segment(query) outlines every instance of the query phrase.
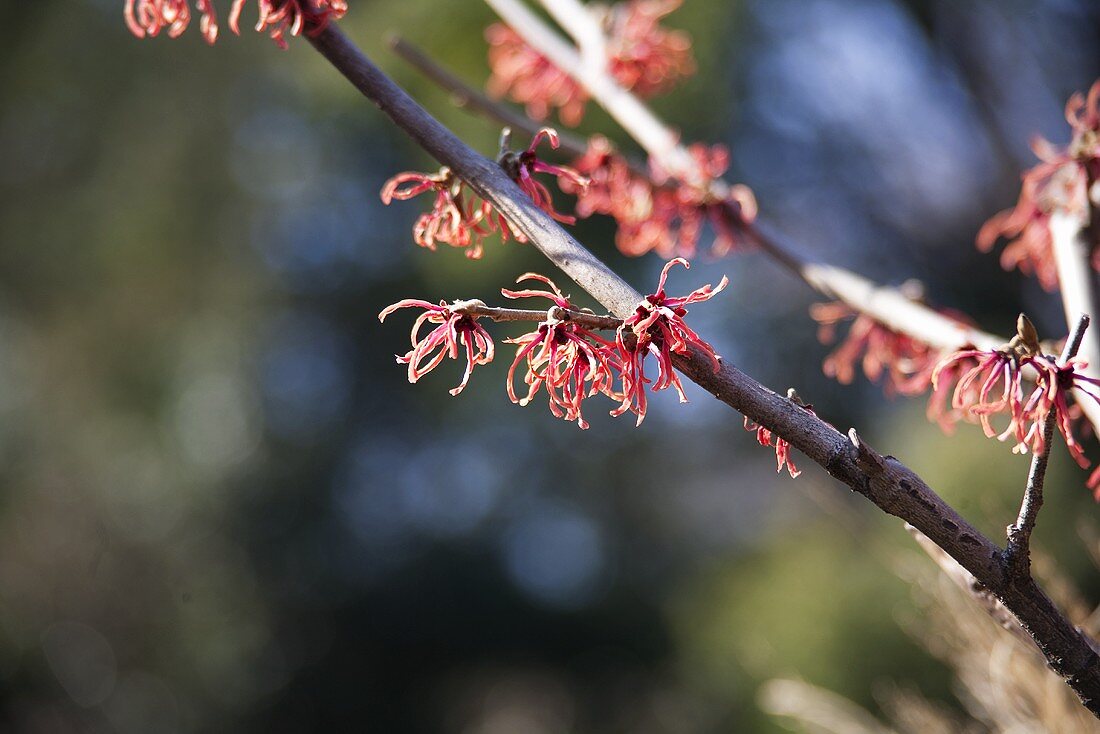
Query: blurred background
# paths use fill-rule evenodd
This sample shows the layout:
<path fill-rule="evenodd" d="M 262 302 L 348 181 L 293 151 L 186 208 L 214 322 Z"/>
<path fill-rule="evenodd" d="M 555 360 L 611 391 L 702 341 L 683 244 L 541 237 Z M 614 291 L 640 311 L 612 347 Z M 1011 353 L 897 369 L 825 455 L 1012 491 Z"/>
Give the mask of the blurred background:
<path fill-rule="evenodd" d="M 659 393 L 641 429 L 590 407 L 591 431 L 552 418 L 540 403 L 521 409 L 502 389 L 508 358 L 478 370 L 462 396 L 448 396 L 462 368 L 448 363 L 413 387 L 392 357 L 407 350 L 409 313 L 378 324 L 379 309 L 403 297 L 486 299 L 531 268 L 576 291 L 529 247 L 492 241 L 482 262 L 414 247 L 409 232 L 422 202 L 382 207 L 377 192 L 393 173 L 434 166 L 302 41 L 283 52 L 257 33 L 205 47 L 195 27 L 179 40 L 136 41 L 123 26 L 121 0 L 41 1 L 0 6 L 0 731 L 25 732 L 379 731 L 384 732 L 785 732 L 759 705 L 761 684 L 775 677 L 801 678 L 880 712 L 884 684 L 910 688 L 950 712 L 963 707 L 952 669 L 917 641 L 912 625 L 924 612 L 899 567 L 929 563 L 902 528 L 812 466 L 792 482 L 729 410 L 690 385 L 688 406 Z M 889 283 L 921 277 L 935 302 L 971 313 L 985 329 L 1006 334 L 1021 308 L 1052 338 L 1065 334 L 1058 299 L 974 249 L 974 235 L 985 218 L 1014 203 L 1033 133 L 1065 143 L 1064 100 L 1100 76 L 1100 6 L 1089 0 L 689 0 L 667 22 L 693 34 L 700 73 L 654 106 L 689 139 L 730 144 L 734 179 L 752 185 L 766 215 L 816 255 Z M 730 275 L 733 287 L 692 311 L 692 323 L 729 359 L 777 391 L 793 386 L 830 421 L 899 456 L 986 532 L 997 538 L 1014 515 L 1028 462 L 966 425 L 950 438 L 925 421 L 923 401 L 890 400 L 863 379 L 846 388 L 824 379 L 807 289 L 761 255 L 712 260 L 673 278 L 673 293 Z M 354 1 L 343 28 L 473 147 L 493 153 L 499 130 L 462 112 L 385 49 L 384 32 L 398 30 L 475 85 L 487 78 L 483 29 L 493 18 L 480 2 Z M 1057 449 L 1037 541 L 1045 556 L 1095 602 L 1100 583 L 1078 536 L 1099 517 L 1080 472 Z M 663 263 L 618 255 L 606 219 L 581 223 L 576 235 L 644 291 Z M 591 104 L 582 127 L 630 144 Z"/>

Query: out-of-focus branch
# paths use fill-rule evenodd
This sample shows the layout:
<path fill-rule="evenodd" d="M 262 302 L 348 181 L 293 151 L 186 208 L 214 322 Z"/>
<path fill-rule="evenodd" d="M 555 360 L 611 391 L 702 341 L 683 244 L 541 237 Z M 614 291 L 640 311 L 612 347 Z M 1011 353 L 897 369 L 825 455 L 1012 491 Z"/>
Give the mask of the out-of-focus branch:
<path fill-rule="evenodd" d="M 544 126 L 514 109 L 498 103 L 482 92 L 471 87 L 399 35 L 392 34 L 387 37 L 388 44 L 395 53 L 451 95 L 454 105 L 481 115 L 513 129 L 522 131 L 532 137 Z M 558 130 L 560 149 L 574 156 L 583 155 L 586 149 L 585 140 L 567 131 Z"/>
<path fill-rule="evenodd" d="M 1096 277 L 1091 264 L 1093 247 L 1088 216 L 1065 211 L 1057 207 L 1051 215 L 1050 226 L 1053 252 L 1067 327 L 1071 328 L 1082 313 L 1092 318 L 1097 315 Z M 1080 356 L 1089 364 L 1084 373 L 1091 377 L 1100 377 L 1100 329 L 1095 328 L 1087 332 L 1081 345 Z M 1100 428 L 1100 405 L 1081 396 L 1077 401 L 1092 424 Z"/>
<path fill-rule="evenodd" d="M 649 155 L 665 169 L 678 177 L 685 176 L 688 182 L 699 178 L 691 155 L 679 143 L 678 136 L 653 115 L 651 111 L 632 94 L 623 88 L 606 72 L 606 63 L 587 63 L 575 47 L 560 36 L 519 0 L 486 0 L 487 4 L 530 45 L 586 89 L 631 137 L 635 139 Z M 570 1 L 554 4 L 553 14 L 570 16 L 569 25 L 589 24 L 599 32 L 598 25 L 582 4 Z M 584 33 L 585 38 L 594 34 Z"/>
<path fill-rule="evenodd" d="M 951 508 L 917 475 L 894 458 L 881 455 L 861 441 L 854 431 L 847 437 L 800 405 L 771 391 L 724 360 L 716 371 L 710 358 L 695 349 L 688 355 L 675 355 L 675 367 L 719 399 L 784 439 L 831 474 L 887 512 L 917 527 L 1001 599 L 1033 637 L 1053 669 L 1059 672 L 1093 714 L 1100 716 L 1100 659 L 1082 633 L 1075 628 L 1031 578 L 1009 585 L 998 547 Z M 642 296 L 575 240 L 518 188 L 496 163 L 476 153 L 423 109 L 358 50 L 334 25 L 309 39 L 316 49 L 396 124 L 442 164 L 449 167 L 531 241 L 535 247 L 617 317 L 629 318 Z"/>
<path fill-rule="evenodd" d="M 1034 641 L 1030 638 L 1010 612 L 1000 601 L 993 592 L 980 583 L 975 577 L 922 533 L 911 525 L 906 524 L 906 528 L 914 538 L 920 548 L 939 566 L 941 570 L 954 584 L 967 593 L 974 602 L 988 613 L 998 624 L 1029 645 L 1033 645 Z"/>

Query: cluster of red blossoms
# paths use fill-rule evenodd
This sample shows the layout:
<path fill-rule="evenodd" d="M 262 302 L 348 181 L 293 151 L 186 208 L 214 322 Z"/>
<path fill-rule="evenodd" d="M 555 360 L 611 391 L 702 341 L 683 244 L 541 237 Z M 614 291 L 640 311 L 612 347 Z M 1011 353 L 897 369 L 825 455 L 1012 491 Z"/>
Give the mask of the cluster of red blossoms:
<path fill-rule="evenodd" d="M 665 258 L 676 255 L 690 257 L 695 255 L 705 225 L 710 222 L 716 236 L 709 251 L 715 256 L 724 256 L 745 242 L 746 227 L 756 218 L 757 206 L 751 190 L 743 185 L 732 186 L 723 198 L 713 194 L 713 184 L 729 167 L 729 151 L 723 146 L 692 145 L 688 149 L 696 163 L 697 179 L 689 183 L 675 181 L 658 166 L 652 165 L 649 175 L 638 175 L 605 137 L 597 135 L 590 139 L 585 154 L 573 162 L 573 168 L 587 179 L 589 184 L 585 190 L 576 190 L 567 180 L 559 183 L 563 190 L 577 195 L 576 213 L 583 218 L 599 213 L 614 218 L 617 226 L 616 243 L 619 250 L 629 256 L 639 256 L 652 251 Z"/>
<path fill-rule="evenodd" d="M 407 200 L 429 191 L 435 194 L 432 209 L 418 218 L 414 226 L 414 242 L 423 247 L 435 251 L 437 242 L 464 249 L 466 256 L 474 260 L 482 256 L 484 238 L 498 231 L 505 242 L 511 237 L 522 243 L 527 239 L 486 201 L 467 191 L 465 183 L 453 174 L 449 168 L 443 167 L 436 173 L 403 172 L 388 180 L 381 191 L 381 200 L 388 205 L 393 200 Z M 586 179 L 573 169 L 544 162 L 537 156 L 536 147 L 545 138 L 555 150 L 559 145 L 558 135 L 552 129 L 543 128 L 535 135 L 527 149 L 518 153 L 506 150 L 499 161 L 504 169 L 539 207 L 559 221 L 572 224 L 576 219 L 554 210 L 551 194 L 546 186 L 533 178 L 533 173 L 551 174 L 571 186 L 571 190 L 585 191 Z"/>
<path fill-rule="evenodd" d="M 660 26 L 659 20 L 680 6 L 682 0 L 630 0 L 607 10 L 604 24 L 607 35 L 608 71 L 624 87 L 643 97 L 649 97 L 668 90 L 683 78 L 695 72 L 695 64 L 691 54 L 691 38 L 683 31 L 669 31 Z M 489 47 L 488 57 L 492 75 L 488 83 L 489 93 L 498 98 L 506 96 L 525 106 L 528 115 L 537 120 L 545 120 L 553 109 L 557 109 L 561 122 L 574 127 L 582 120 L 588 96 L 582 87 L 567 74 L 530 46 L 511 28 L 499 23 L 490 26 L 485 32 Z"/>
<path fill-rule="evenodd" d="M 298 36 L 304 31 L 309 34 L 319 33 L 332 20 L 341 18 L 347 11 L 347 0 L 256 0 L 258 12 L 256 31 L 268 33 L 280 47 L 287 48 L 286 35 Z M 169 37 L 176 38 L 186 30 L 191 20 L 190 0 L 126 0 L 124 16 L 131 33 L 140 38 L 157 36 L 165 28 Z M 217 39 L 219 28 L 213 0 L 195 0 L 195 7 L 201 17 L 200 30 L 207 43 L 213 44 Z M 231 30 L 238 35 L 240 17 L 248 0 L 233 0 L 230 10 L 228 24 Z"/>
<path fill-rule="evenodd" d="M 508 395 L 515 404 L 528 405 L 544 387 L 552 415 L 588 428 L 581 409 L 584 399 L 602 394 L 620 403 L 610 414 L 634 413 L 640 425 L 647 411 L 646 387 L 655 392 L 674 387 L 683 403 L 687 400 L 673 366 L 673 354 L 686 355 L 696 348 L 708 357 L 717 371 L 721 363 L 713 348 L 684 322 L 688 305 L 708 300 L 728 285 L 726 277 L 716 286 L 708 284 L 682 297 L 669 297 L 664 287 L 672 265 L 690 266 L 681 258 L 664 265 L 656 292 L 645 297 L 631 317 L 620 322 L 613 340 L 604 338 L 585 325 L 584 316 L 549 278 L 528 272 L 516 282 L 535 280 L 549 286 L 549 290 L 534 288 L 519 290 L 502 289 L 502 294 L 509 299 L 541 298 L 553 304 L 535 330 L 506 341 L 518 347 L 508 374 Z M 450 392 L 455 396 L 464 388 L 475 365 L 488 364 L 495 354 L 492 339 L 477 319 L 493 311 L 477 300 L 435 304 L 410 298 L 391 305 L 380 313 L 380 321 L 400 308 L 423 308 L 411 331 L 412 349 L 396 361 L 408 365 L 409 382 L 414 382 L 440 364 L 445 357 L 466 359 L 466 367 L 461 383 Z M 651 355 L 656 359 L 658 373 L 655 381 L 645 375 L 645 359 Z M 515 391 L 515 374 L 522 365 L 527 393 L 522 396 Z M 425 322 L 438 325 L 426 335 L 419 334 Z"/>
<path fill-rule="evenodd" d="M 1014 441 L 1014 452 L 1025 453 L 1029 450 L 1038 454 L 1045 450 L 1044 424 L 1052 410 L 1056 424 L 1071 455 L 1082 469 L 1091 465 L 1074 435 L 1073 425 L 1080 412 L 1066 400 L 1073 390 L 1079 398 L 1095 400 L 1100 405 L 1100 380 L 1081 374 L 1086 364 L 1079 360 L 1070 360 L 1064 363 L 1042 352 L 1035 329 L 1022 313 L 1018 323 L 1018 334 L 1007 344 L 995 350 L 962 350 L 951 355 L 941 362 L 933 374 L 933 383 L 940 387 L 955 384 L 951 407 L 981 424 L 987 437 Z M 999 431 L 991 424 L 995 415 L 1008 416 L 1007 426 Z M 1096 491 L 1100 486 L 1100 469 L 1090 476 L 1088 486 Z"/>
<path fill-rule="evenodd" d="M 1100 400 L 1100 381 L 1082 372 L 1087 366 L 1081 359 L 1062 364 L 1041 349 L 1031 323 L 1021 316 L 1016 336 L 1010 343 L 991 351 L 964 347 L 957 351 L 937 350 L 841 303 L 815 305 L 810 313 L 819 324 L 819 339 L 824 343 L 834 342 L 837 323 L 853 319 L 845 340 L 824 360 L 824 373 L 843 383 L 852 382 L 858 363 L 869 380 L 883 382 L 887 394 L 920 395 L 931 389 L 927 415 L 949 433 L 960 420 L 981 425 L 987 436 L 1013 442 L 1015 452 L 1044 450 L 1043 424 L 1051 414 L 1072 456 L 1083 469 L 1090 464 L 1074 434 L 1074 425 L 1084 416 L 1080 400 Z M 1062 149 L 1038 138 L 1031 144 L 1042 162 L 1024 174 L 1021 194 L 1016 207 L 992 217 L 978 233 L 979 248 L 989 251 L 1000 236 L 1011 239 L 1001 256 L 1001 265 L 1035 275 L 1048 291 L 1059 286 L 1050 228 L 1052 216 L 1058 210 L 1085 221 L 1100 203 L 1100 80 L 1086 94 L 1075 93 L 1066 104 L 1066 117 L 1072 132 L 1072 141 Z M 1100 502 L 1100 468 L 1089 477 L 1088 484 Z M 968 325 L 971 321 L 959 313 L 940 311 L 959 322 Z M 1008 419 L 1004 428 L 993 427 L 999 416 Z M 1100 254 L 1093 253 L 1093 267 L 1100 270 Z"/>
<path fill-rule="evenodd" d="M 1058 147 L 1039 137 L 1032 141 L 1032 149 L 1042 162 L 1023 174 L 1021 193 L 1016 206 L 994 216 L 980 230 L 977 239 L 978 248 L 987 253 L 1000 237 L 1010 240 L 1001 254 L 1001 264 L 1006 270 L 1016 268 L 1027 274 L 1035 276 L 1046 290 L 1054 290 L 1058 283 L 1052 248 L 1050 222 L 1052 214 L 1059 210 L 1086 217 L 1090 205 L 1100 208 L 1100 128 L 1100 80 L 1091 87 L 1087 97 L 1077 92 L 1067 102 L 1065 115 L 1072 131 L 1072 140 L 1066 147 Z M 1100 270 L 1100 253 L 1094 253 L 1093 267 Z"/>
<path fill-rule="evenodd" d="M 1074 434 L 1074 425 L 1082 417 L 1080 407 L 1070 399 L 1093 399 L 1100 405 L 1100 380 L 1083 374 L 1087 363 L 1076 359 L 1063 364 L 1042 350 L 1033 324 L 1022 313 L 1017 324 L 1017 335 L 1008 343 L 996 349 L 935 350 L 839 303 L 814 305 L 811 315 L 820 324 L 819 337 L 826 344 L 833 340 L 837 323 L 854 317 L 845 341 L 825 359 L 824 372 L 845 385 L 853 380 L 858 362 L 866 376 L 874 382 L 883 381 L 886 394 L 919 395 L 931 389 L 927 415 L 949 434 L 959 421 L 980 424 L 987 437 L 1013 441 L 1014 453 L 1041 452 L 1045 449 L 1042 425 L 1053 410 L 1055 423 L 1075 461 L 1084 469 L 1091 465 Z M 1100 468 L 1089 477 L 1088 484 L 1100 501 Z M 992 425 L 999 415 L 1008 419 L 1002 430 Z"/>
<path fill-rule="evenodd" d="M 927 411 L 928 418 L 949 434 L 963 416 L 949 404 L 947 387 L 935 387 L 932 376 L 946 355 L 944 351 L 935 349 L 907 334 L 894 330 L 841 302 L 813 304 L 810 315 L 819 324 L 817 336 L 820 342 L 827 345 L 836 342 L 838 325 L 851 319 L 846 336 L 823 361 L 824 374 L 845 385 L 853 383 L 858 365 L 870 382 L 881 383 L 887 396 L 901 395 L 909 397 L 921 395 L 932 388 Z M 970 324 L 970 319 L 960 313 L 945 309 L 936 309 L 942 314 L 964 324 Z M 945 376 L 953 373 L 960 365 L 956 364 L 946 368 Z"/>

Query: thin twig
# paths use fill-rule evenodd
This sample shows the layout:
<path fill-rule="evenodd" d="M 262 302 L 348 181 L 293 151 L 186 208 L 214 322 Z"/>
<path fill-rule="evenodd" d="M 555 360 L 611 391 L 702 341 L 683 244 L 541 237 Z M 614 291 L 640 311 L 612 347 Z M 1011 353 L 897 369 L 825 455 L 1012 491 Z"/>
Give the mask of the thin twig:
<path fill-rule="evenodd" d="M 1089 709 L 1100 717 L 1100 657 L 1036 583 L 1007 584 L 998 547 L 948 505 L 912 471 L 893 458 L 880 455 L 867 445 L 844 436 L 832 426 L 787 398 L 781 397 L 724 360 L 716 371 L 711 360 L 698 350 L 673 358 L 678 370 L 754 422 L 767 428 L 887 513 L 903 519 L 918 528 L 998 596 L 1034 638 L 1052 668 L 1061 675 Z M 497 164 L 476 153 L 423 109 L 358 50 L 335 26 L 331 25 L 309 41 L 346 78 L 432 156 L 451 169 L 527 237 L 535 247 L 617 317 L 629 318 L 642 296 L 582 246 L 528 198 Z"/>
<path fill-rule="evenodd" d="M 456 301 L 451 304 L 451 310 L 482 318 L 486 318 L 495 322 L 543 322 L 549 318 L 574 323 L 588 330 L 617 330 L 622 324 L 623 320 L 610 316 L 603 316 L 588 312 L 562 308 L 556 305 L 545 311 L 496 307 L 492 307 L 479 300 L 470 300 Z"/>
<path fill-rule="evenodd" d="M 1029 577 L 1031 564 L 1030 553 L 1030 541 L 1044 498 L 1043 494 L 1045 478 L 1057 416 L 1055 409 L 1051 408 L 1044 419 L 1041 428 L 1043 436 L 1043 449 L 1033 455 L 1021 505 L 1016 522 L 1007 528 L 1008 543 L 1004 555 L 1006 570 L 1010 581 L 1019 581 Z M 1063 349 L 1059 363 L 1064 365 L 1077 356 L 1091 318 L 1086 314 L 1081 314 Z"/>

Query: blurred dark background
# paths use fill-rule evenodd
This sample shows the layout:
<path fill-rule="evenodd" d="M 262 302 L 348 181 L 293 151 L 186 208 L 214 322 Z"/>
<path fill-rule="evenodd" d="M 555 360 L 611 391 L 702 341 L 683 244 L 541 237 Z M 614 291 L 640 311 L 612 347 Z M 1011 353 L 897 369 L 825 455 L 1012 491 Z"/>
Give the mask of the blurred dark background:
<path fill-rule="evenodd" d="M 565 281 L 529 247 L 491 242 L 482 261 L 415 248 L 409 232 L 421 203 L 382 207 L 377 192 L 391 174 L 433 165 L 302 41 L 284 53 L 256 33 L 205 47 L 194 27 L 178 41 L 136 41 L 122 23 L 121 0 L 41 1 L 0 7 L 0 731 L 25 732 L 345 731 L 502 733 L 783 731 L 755 703 L 758 685 L 775 675 L 799 676 L 875 709 L 874 686 L 891 679 L 955 707 L 950 672 L 913 641 L 899 621 L 915 612 L 908 584 L 895 574 L 898 558 L 917 552 L 903 529 L 809 465 L 798 481 L 775 475 L 772 451 L 758 447 L 737 416 L 692 386 L 688 406 L 660 393 L 641 429 L 591 408 L 589 432 L 508 401 L 503 388 L 509 328 L 495 329 L 503 358 L 478 372 L 461 397 L 446 395 L 462 369 L 450 363 L 412 387 L 392 355 L 407 350 L 408 315 L 379 326 L 377 312 L 398 298 L 486 298 L 530 268 Z M 988 330 L 1006 333 L 1023 307 L 1050 337 L 1063 335 L 1058 299 L 976 251 L 972 239 L 984 219 L 1014 202 L 1032 133 L 1065 142 L 1064 99 L 1100 76 L 1100 6 L 1089 0 L 761 0 L 687 3 L 668 22 L 694 34 L 699 75 L 654 106 L 689 139 L 730 144 L 737 179 L 754 187 L 764 212 L 814 254 L 890 283 L 921 277 L 935 302 L 968 311 Z M 1018 500 L 1028 461 L 967 427 L 947 438 L 924 419 L 922 401 L 889 400 L 865 380 L 846 388 L 823 378 L 807 288 L 757 254 L 697 263 L 672 286 L 685 291 L 729 273 L 732 288 L 693 310 L 692 323 L 735 363 L 777 391 L 792 385 L 837 427 L 856 425 L 874 444 L 907 462 L 984 530 L 999 537 Z M 480 2 L 355 1 L 343 28 L 471 145 L 492 153 L 499 130 L 450 107 L 448 99 L 385 51 L 383 33 L 396 29 L 477 85 L 487 76 L 482 30 L 492 17 Z M 1075 534 L 1076 521 L 1097 515 L 1081 474 L 1059 452 L 1036 542 L 1095 600 L 1100 588 Z M 577 235 L 643 291 L 655 280 L 661 261 L 620 257 L 605 220 L 579 225 Z M 592 105 L 583 125 L 629 144 Z"/>

